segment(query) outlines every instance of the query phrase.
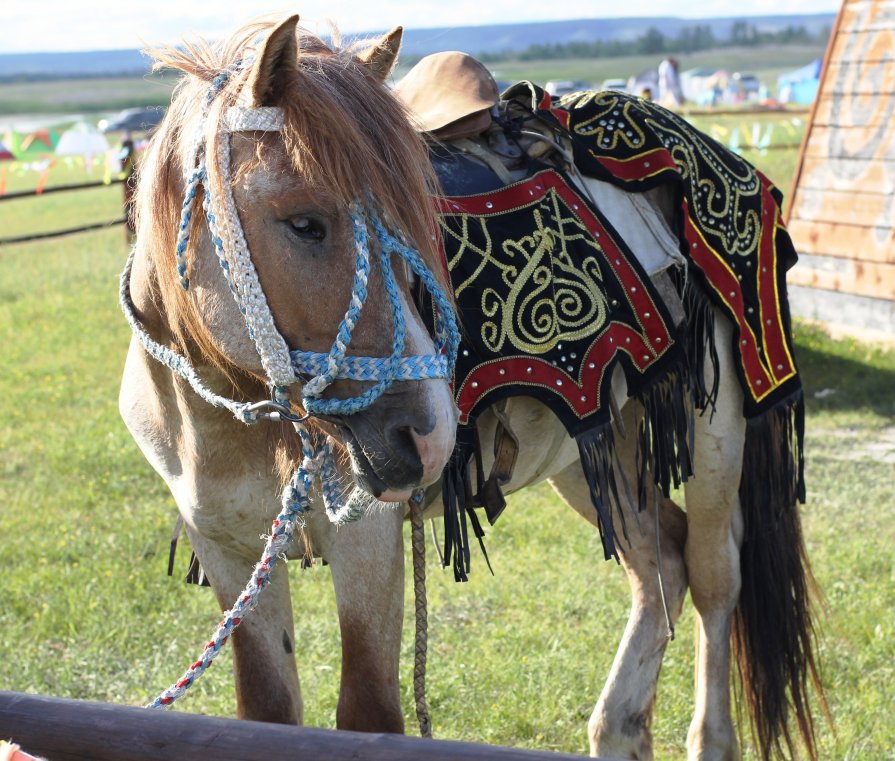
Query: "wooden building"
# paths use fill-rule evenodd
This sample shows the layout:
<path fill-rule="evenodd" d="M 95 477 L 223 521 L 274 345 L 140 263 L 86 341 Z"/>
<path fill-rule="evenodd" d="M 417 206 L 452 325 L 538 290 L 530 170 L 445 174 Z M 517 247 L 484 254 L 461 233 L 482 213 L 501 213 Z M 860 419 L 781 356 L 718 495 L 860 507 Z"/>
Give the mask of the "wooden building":
<path fill-rule="evenodd" d="M 807 128 L 790 198 L 787 224 L 801 259 L 788 276 L 792 314 L 826 323 L 835 332 L 895 342 L 895 0 L 844 0 L 827 50 L 818 93 Z"/>

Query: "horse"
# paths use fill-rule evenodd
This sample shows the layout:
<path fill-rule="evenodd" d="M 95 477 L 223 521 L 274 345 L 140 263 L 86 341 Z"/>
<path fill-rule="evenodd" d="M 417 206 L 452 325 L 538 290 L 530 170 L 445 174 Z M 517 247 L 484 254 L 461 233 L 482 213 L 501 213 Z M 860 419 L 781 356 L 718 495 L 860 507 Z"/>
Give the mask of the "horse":
<path fill-rule="evenodd" d="M 409 376 L 396 372 L 396 356 L 441 359 L 451 352 L 449 283 L 438 257 L 439 224 L 431 198 L 440 196 L 425 143 L 410 112 L 385 85 L 400 47 L 400 27 L 365 48 L 339 48 L 300 29 L 294 18 L 250 23 L 217 49 L 200 44 L 155 52 L 159 61 L 186 74 L 139 172 L 137 240 L 122 288 L 135 328 L 121 386 L 120 411 L 136 442 L 174 495 L 192 548 L 223 610 L 242 594 L 246 564 L 256 559 L 262 544 L 255 538 L 272 524 L 282 484 L 319 460 L 304 445 L 328 440 L 335 451 L 330 463 L 355 523 L 325 500 L 327 488 L 306 492 L 295 553 L 322 558 L 331 567 L 343 643 L 337 727 L 359 731 L 404 732 L 398 677 L 404 576 L 401 503 L 422 486 L 430 514 L 445 486 L 460 413 L 448 382 L 454 366 Z M 790 477 L 765 490 L 749 482 L 767 464 L 792 454 L 791 409 L 758 425 L 746 418 L 736 353 L 737 327 L 711 305 L 686 317 L 701 324 L 707 343 L 691 351 L 701 377 L 714 378 L 691 405 L 673 449 L 686 450 L 686 512 L 671 499 L 667 485 L 645 476 L 643 441 L 659 423 L 644 396 L 627 399 L 629 378 L 617 362 L 600 388 L 621 404 L 610 422 L 621 433 L 609 453 L 619 480 L 637 485 L 638 527 L 612 546 L 632 585 L 632 611 L 612 668 L 587 727 L 592 755 L 652 759 L 650 723 L 667 635 L 689 588 L 699 617 L 696 705 L 687 741 L 689 759 L 737 759 L 739 751 L 730 706 L 731 641 L 737 648 L 763 758 L 794 743 L 788 713 L 790 701 L 810 756 L 815 757 L 808 685 L 816 676 L 808 595 L 810 582 Z M 505 494 L 546 479 L 573 509 L 604 532 L 625 521 L 623 502 L 595 492 L 594 480 L 582 478 L 583 449 L 541 399 L 519 396 L 478 413 L 473 426 L 483 442 L 510 428 L 519 447 L 500 485 Z M 254 612 L 232 631 L 238 717 L 301 724 L 303 708 L 296 663 L 290 594 L 286 575 L 272 574 Z M 668 195 L 652 190 L 613 215 L 611 223 L 638 244 L 678 249 Z M 370 227 L 375 248 L 404 252 L 408 265 L 390 274 L 385 256 L 370 270 L 365 303 L 344 341 L 342 307 L 358 295 L 356 249 Z M 284 355 L 259 345 L 259 328 L 229 275 L 252 264 Z M 197 196 L 225 198 L 231 186 L 240 229 L 221 232 L 218 207 L 192 208 Z M 370 378 L 344 369 L 356 357 L 376 358 L 393 373 Z M 482 481 L 498 458 L 484 446 L 467 469 Z M 598 198 L 618 193 L 594 178 L 576 177 L 586 192 Z M 212 162 L 204 173 L 195 169 L 202 152 L 233 168 L 232 179 Z M 343 404 L 369 392 L 387 387 L 357 410 Z M 306 365 L 290 364 L 291 351 L 317 357 Z M 251 253 L 249 261 L 229 254 L 233 244 Z M 418 298 L 420 280 L 430 293 L 429 305 Z M 201 395 L 193 382 L 200 374 L 206 387 Z"/>

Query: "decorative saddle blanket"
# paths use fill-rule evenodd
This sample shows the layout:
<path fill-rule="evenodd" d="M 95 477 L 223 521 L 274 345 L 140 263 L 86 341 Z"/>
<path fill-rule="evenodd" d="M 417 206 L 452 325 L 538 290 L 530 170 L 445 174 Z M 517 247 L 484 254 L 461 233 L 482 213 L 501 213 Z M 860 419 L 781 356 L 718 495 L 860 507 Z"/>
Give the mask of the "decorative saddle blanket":
<path fill-rule="evenodd" d="M 442 241 L 465 336 L 455 374 L 455 393 L 463 424 L 468 424 L 479 410 L 505 397 L 523 393 L 540 399 L 556 413 L 572 436 L 589 430 L 606 420 L 608 405 L 603 402 L 617 353 L 626 359 L 633 388 L 639 388 L 657 372 L 664 372 L 675 345 L 671 320 L 634 256 L 597 209 L 591 208 L 558 170 L 544 167 L 526 179 L 488 193 L 444 199 L 439 205 Z"/>
<path fill-rule="evenodd" d="M 445 502 L 445 562 L 453 565 L 456 579 L 465 580 L 469 565 L 466 517 L 480 540 L 483 533 L 472 506 L 484 505 L 492 522 L 500 512 L 484 483 L 474 421 L 483 408 L 512 395 L 530 395 L 549 405 L 578 443 L 608 558 L 617 555 L 611 507 L 622 507 L 612 468 L 612 438 L 607 392 L 614 367 L 621 362 L 631 394 L 647 411 L 639 437 L 643 467 L 665 493 L 692 475 L 690 399 L 698 410 L 713 404 L 718 381 L 704 378 L 704 359 L 713 357 L 711 307 L 719 307 L 734 324 L 745 417 L 762 418 L 775 409 L 788 420 L 793 419 L 788 475 L 802 494 L 800 382 L 793 359 L 784 273 L 797 259 L 781 220 L 781 194 L 756 169 L 670 112 L 651 102 L 616 92 L 584 92 L 555 100 L 534 84 L 522 81 L 503 94 L 510 107 L 501 123 L 508 139 L 517 138 L 528 121 L 536 120 L 570 141 L 577 171 L 637 193 L 668 183 L 677 197 L 676 232 L 688 264 L 687 278 L 680 277 L 680 295 L 686 305 L 687 321 L 676 327 L 651 281 L 611 224 L 560 168 L 529 159 L 527 177 L 505 186 L 492 171 L 448 148 L 433 147 L 431 154 L 445 194 L 438 207 L 444 256 L 464 330 L 454 387 L 462 418 L 457 450 L 442 482 Z M 477 462 L 478 490 L 470 484 L 469 463 Z"/>

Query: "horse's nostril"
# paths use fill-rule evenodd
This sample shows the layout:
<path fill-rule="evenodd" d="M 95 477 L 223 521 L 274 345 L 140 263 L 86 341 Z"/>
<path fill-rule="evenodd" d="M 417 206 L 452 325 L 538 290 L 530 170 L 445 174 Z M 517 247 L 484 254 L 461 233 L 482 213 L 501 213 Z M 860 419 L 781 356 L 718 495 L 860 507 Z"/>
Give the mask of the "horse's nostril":
<path fill-rule="evenodd" d="M 424 417 L 412 420 L 400 426 L 401 429 L 406 430 L 409 435 L 412 432 L 419 436 L 427 436 L 435 429 L 436 423 L 436 417 L 434 413 L 429 412 Z"/>
<path fill-rule="evenodd" d="M 397 450 L 409 460 L 419 459 L 419 455 L 417 443 L 417 437 L 421 435 L 415 427 L 411 426 L 401 426 L 394 431 L 393 440 Z"/>

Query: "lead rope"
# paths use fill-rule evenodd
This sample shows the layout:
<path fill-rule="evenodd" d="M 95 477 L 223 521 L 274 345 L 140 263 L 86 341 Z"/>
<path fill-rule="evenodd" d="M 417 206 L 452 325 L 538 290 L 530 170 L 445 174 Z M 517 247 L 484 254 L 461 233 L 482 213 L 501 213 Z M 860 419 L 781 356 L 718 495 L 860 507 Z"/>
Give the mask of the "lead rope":
<path fill-rule="evenodd" d="M 424 490 L 420 488 L 414 491 L 409 501 L 410 508 L 415 608 L 415 638 L 414 677 L 413 681 L 416 712 L 421 738 L 432 738 L 432 727 L 425 692 L 425 684 L 427 661 L 428 627 L 426 584 L 426 556 L 423 506 Z"/>
<path fill-rule="evenodd" d="M 257 607 L 260 594 L 269 582 L 272 569 L 279 557 L 283 558 L 297 530 L 301 530 L 305 526 L 304 515 L 310 508 L 310 492 L 316 476 L 320 473 L 322 454 L 315 454 L 310 434 L 301 422 L 293 422 L 294 427 L 301 440 L 304 460 L 283 493 L 281 511 L 273 521 L 270 533 L 260 560 L 256 565 L 246 586 L 230 610 L 224 612 L 221 620 L 201 655 L 184 673 L 181 678 L 161 693 L 146 708 L 161 708 L 169 706 L 186 692 L 189 687 L 207 670 L 244 617 Z"/>
<path fill-rule="evenodd" d="M 668 607 L 663 575 L 660 534 L 661 535 L 659 510 L 660 506 L 656 490 L 653 490 L 654 498 L 656 533 L 656 553 L 658 582 L 663 609 L 666 622 L 666 639 L 672 642 L 675 638 L 675 632 L 674 625 L 671 619 Z"/>

